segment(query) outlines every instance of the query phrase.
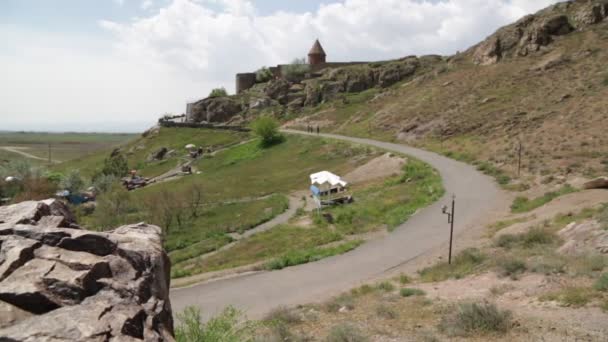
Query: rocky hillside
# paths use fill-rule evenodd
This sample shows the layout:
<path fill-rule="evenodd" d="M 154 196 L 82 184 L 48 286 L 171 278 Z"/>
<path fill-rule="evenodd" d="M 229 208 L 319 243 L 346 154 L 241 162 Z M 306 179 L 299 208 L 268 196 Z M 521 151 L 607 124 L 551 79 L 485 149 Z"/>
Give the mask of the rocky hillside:
<path fill-rule="evenodd" d="M 489 162 L 513 178 L 517 175 L 517 151 L 520 141 L 522 146 L 522 174 L 529 178 L 521 182 L 540 183 L 546 175 L 594 177 L 608 171 L 608 145 L 602 130 L 608 99 L 608 21 L 608 0 L 576 0 L 556 4 L 500 29 L 482 42 L 461 53 L 446 57 L 435 56 L 407 57 L 398 60 L 328 69 L 315 77 L 296 83 L 279 80 L 259 84 L 237 96 L 201 100 L 195 106 L 197 120 L 242 124 L 259 115 L 272 115 L 285 121 L 288 127 L 305 129 L 306 125 L 320 126 L 324 131 L 403 142 L 442 152 L 459 159 Z"/>
<path fill-rule="evenodd" d="M 420 63 L 414 74 L 387 88 L 374 87 L 359 93 L 344 93 L 342 100 L 323 103 L 315 107 L 306 108 L 299 114 L 289 116 L 289 126 L 302 129 L 306 124 L 319 125 L 325 131 L 404 142 L 441 152 L 466 161 L 479 160 L 489 162 L 513 178 L 517 175 L 517 151 L 520 141 L 523 149 L 522 174 L 531 178 L 522 180 L 529 183 L 548 181 L 546 175 L 563 176 L 579 175 L 589 178 L 605 173 L 608 166 L 608 146 L 604 131 L 608 98 L 608 68 L 605 62 L 608 58 L 608 0 L 578 0 L 557 4 L 500 29 L 481 43 L 464 52 L 428 63 Z M 354 67 L 330 72 L 339 75 Z"/>
<path fill-rule="evenodd" d="M 0 339 L 20 341 L 46 341 L 69 340 L 85 341 L 138 340 L 154 341 L 173 340 L 173 325 L 171 307 L 169 300 L 169 283 L 170 263 L 162 247 L 159 227 L 140 224 L 121 227 L 106 233 L 91 232 L 78 227 L 68 209 L 58 200 L 24 202 L 0 208 L 0 313 Z"/>

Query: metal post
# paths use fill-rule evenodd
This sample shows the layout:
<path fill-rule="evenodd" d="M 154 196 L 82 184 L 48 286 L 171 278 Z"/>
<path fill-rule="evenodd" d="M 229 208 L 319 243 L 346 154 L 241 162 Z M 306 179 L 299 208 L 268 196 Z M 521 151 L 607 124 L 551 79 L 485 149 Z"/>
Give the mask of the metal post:
<path fill-rule="evenodd" d="M 449 216 L 449 220 L 451 225 L 450 230 L 449 254 L 449 256 L 448 263 L 451 264 L 452 254 L 453 233 L 454 228 L 454 224 L 455 204 L 455 195 L 453 195 L 452 198 L 452 204 L 451 213 Z"/>

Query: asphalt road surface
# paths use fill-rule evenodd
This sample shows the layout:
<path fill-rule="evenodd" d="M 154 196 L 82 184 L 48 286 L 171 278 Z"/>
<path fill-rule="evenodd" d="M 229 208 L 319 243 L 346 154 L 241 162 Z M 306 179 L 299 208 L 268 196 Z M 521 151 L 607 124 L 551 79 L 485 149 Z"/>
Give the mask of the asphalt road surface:
<path fill-rule="evenodd" d="M 172 290 L 170 297 L 174 313 L 181 312 L 186 306 L 198 306 L 205 320 L 229 305 L 242 309 L 251 318 L 258 318 L 269 311 L 279 306 L 286 306 L 320 301 L 379 276 L 396 266 L 401 265 L 445 243 L 450 236 L 446 216 L 441 214 L 441 207 L 451 202 L 452 193 L 456 195 L 455 234 L 463 231 L 501 204 L 504 198 L 502 192 L 491 178 L 480 173 L 472 166 L 426 151 L 398 144 L 327 134 L 319 136 L 375 146 L 384 149 L 413 156 L 431 165 L 440 172 L 446 192 L 442 199 L 426 208 L 422 209 L 386 237 L 368 242 L 351 252 L 312 263 L 291 267 L 278 271 L 253 273 Z M 283 132 L 294 134 L 308 134 L 303 132 L 287 130 Z"/>

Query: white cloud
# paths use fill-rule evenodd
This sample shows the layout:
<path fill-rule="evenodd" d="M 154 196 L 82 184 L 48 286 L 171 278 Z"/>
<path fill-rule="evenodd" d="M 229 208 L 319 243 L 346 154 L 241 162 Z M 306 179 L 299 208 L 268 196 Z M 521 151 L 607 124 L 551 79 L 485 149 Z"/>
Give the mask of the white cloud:
<path fill-rule="evenodd" d="M 224 86 L 229 90 L 234 88 L 234 73 L 254 70 L 261 66 L 288 62 L 297 57 L 304 57 L 315 38 L 319 38 L 326 49 L 330 61 L 390 59 L 412 54 L 451 54 L 475 44 L 501 26 L 557 1 L 553 0 L 446 0 L 438 1 L 402 0 L 349 0 L 321 6 L 317 11 L 305 13 L 278 12 L 260 16 L 252 1 L 238 0 L 173 0 L 152 14 L 125 22 L 99 21 L 100 26 L 111 34 L 112 42 L 76 36 L 63 37 L 69 42 L 60 42 L 48 33 L 38 32 L 28 36 L 25 32 L 0 30 L 0 40 L 7 46 L 19 47 L 18 52 L 0 56 L 0 113 L 12 113 L 15 125 L 30 122 L 95 122 L 105 120 L 119 123 L 126 119 L 151 124 L 163 111 L 182 112 L 188 100 L 204 97 L 213 86 Z"/>
<path fill-rule="evenodd" d="M 151 0 L 145 0 L 141 2 L 140 7 L 143 10 L 147 10 L 153 7 L 154 6 L 154 2 Z"/>
<path fill-rule="evenodd" d="M 126 0 L 113 0 L 114 3 L 120 6 L 123 6 L 125 1 Z"/>

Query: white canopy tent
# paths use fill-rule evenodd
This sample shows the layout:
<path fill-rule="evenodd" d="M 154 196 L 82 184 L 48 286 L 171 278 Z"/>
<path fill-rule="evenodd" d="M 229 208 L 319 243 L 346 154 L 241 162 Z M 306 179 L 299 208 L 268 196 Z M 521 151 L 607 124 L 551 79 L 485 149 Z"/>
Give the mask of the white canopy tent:
<path fill-rule="evenodd" d="M 317 187 L 321 193 L 336 192 L 340 192 L 344 190 L 348 184 L 347 182 L 343 180 L 338 176 L 328 171 L 322 171 L 310 175 L 311 185 Z"/>

